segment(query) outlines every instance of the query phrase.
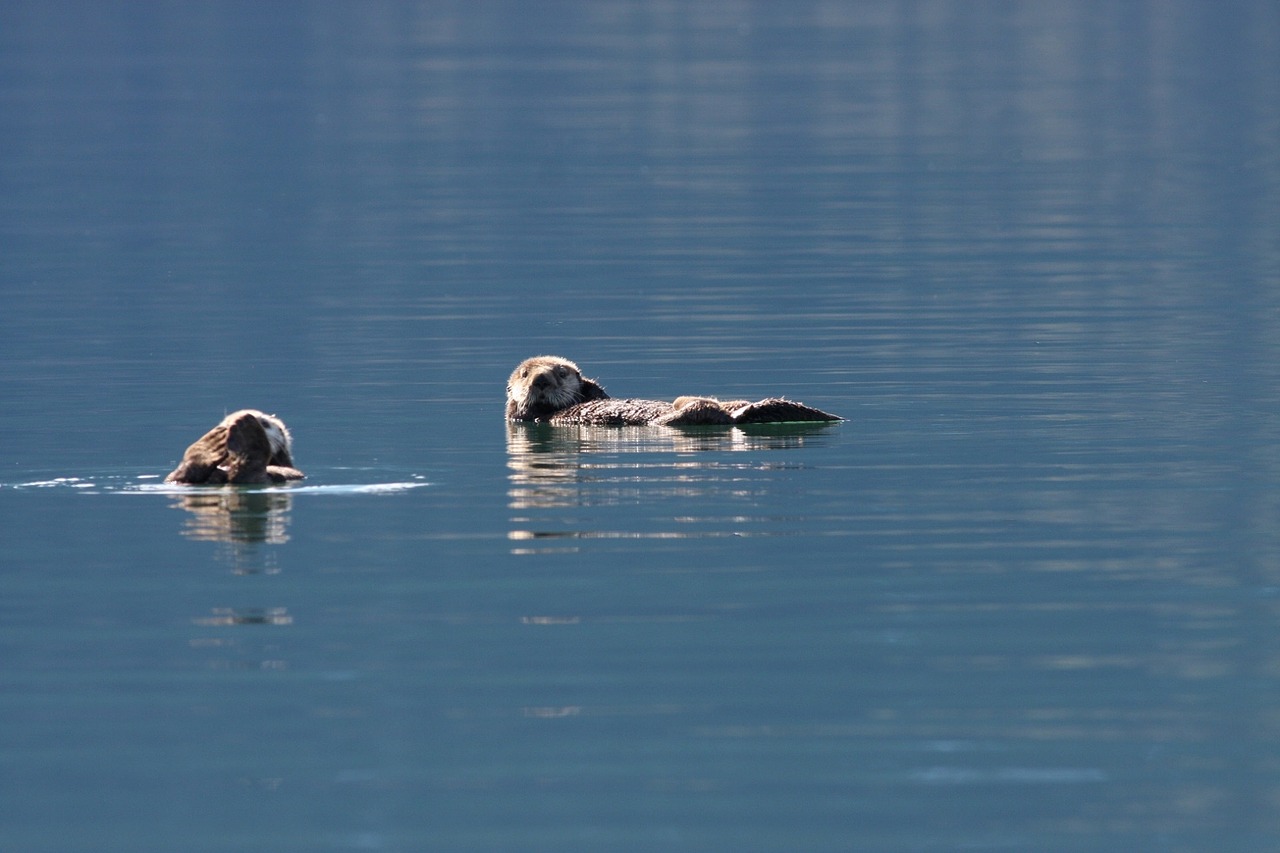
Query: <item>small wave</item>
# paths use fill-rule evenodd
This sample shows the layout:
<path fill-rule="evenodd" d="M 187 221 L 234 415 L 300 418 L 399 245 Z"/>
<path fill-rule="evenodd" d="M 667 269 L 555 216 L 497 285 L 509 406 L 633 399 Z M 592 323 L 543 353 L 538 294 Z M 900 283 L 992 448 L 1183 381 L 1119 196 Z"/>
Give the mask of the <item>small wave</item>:
<path fill-rule="evenodd" d="M 388 494 L 402 492 L 430 485 L 426 480 L 396 482 L 345 484 L 278 485 L 247 488 L 257 492 L 285 494 L 324 494 L 333 495 Z M 227 487 L 194 486 L 177 484 L 153 483 L 149 484 L 135 484 L 119 491 L 135 493 L 154 493 L 187 495 L 216 490 Z"/>
<path fill-rule="evenodd" d="M 74 477 L 57 477 L 46 480 L 39 480 L 21 483 L 9 484 L 10 488 L 18 489 L 39 488 L 72 488 L 81 489 L 94 488 L 98 485 L 94 482 Z"/>
<path fill-rule="evenodd" d="M 273 490 L 291 493 L 355 494 L 380 494 L 401 492 L 430 485 L 425 481 L 414 481 L 412 482 L 397 482 L 362 484 L 338 485 L 308 485 L 275 487 Z"/>
<path fill-rule="evenodd" d="M 0 488 L 20 490 L 31 489 L 74 489 L 93 493 L 189 495 L 224 488 L 164 483 L 155 475 L 107 475 L 99 477 L 55 477 L 8 484 L 0 484 Z M 333 495 L 392 494 L 428 486 L 429 482 L 414 475 L 413 479 L 405 481 L 373 482 L 342 484 L 288 484 L 275 486 L 247 487 L 255 491 L 294 494 L 328 494 Z"/>

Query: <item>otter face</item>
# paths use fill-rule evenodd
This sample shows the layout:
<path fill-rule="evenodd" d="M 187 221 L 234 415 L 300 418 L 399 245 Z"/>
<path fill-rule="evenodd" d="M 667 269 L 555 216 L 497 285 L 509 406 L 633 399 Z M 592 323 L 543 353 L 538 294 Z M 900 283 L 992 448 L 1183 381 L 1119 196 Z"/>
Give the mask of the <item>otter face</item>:
<path fill-rule="evenodd" d="M 584 379 L 577 365 L 567 359 L 554 356 L 539 356 L 526 360 L 516 367 L 508 380 L 506 416 L 509 420 L 535 420 L 549 416 L 569 406 L 588 400 L 606 397 L 602 388 L 590 380 Z"/>

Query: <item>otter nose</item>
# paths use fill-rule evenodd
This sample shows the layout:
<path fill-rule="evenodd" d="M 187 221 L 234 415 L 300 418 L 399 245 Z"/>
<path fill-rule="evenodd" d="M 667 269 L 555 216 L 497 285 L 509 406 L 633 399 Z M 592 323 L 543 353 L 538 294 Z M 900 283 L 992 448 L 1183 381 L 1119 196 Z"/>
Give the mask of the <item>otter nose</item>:
<path fill-rule="evenodd" d="M 538 374 L 532 382 L 532 386 L 537 389 L 543 389 L 548 387 L 552 384 L 550 378 L 545 374 Z"/>

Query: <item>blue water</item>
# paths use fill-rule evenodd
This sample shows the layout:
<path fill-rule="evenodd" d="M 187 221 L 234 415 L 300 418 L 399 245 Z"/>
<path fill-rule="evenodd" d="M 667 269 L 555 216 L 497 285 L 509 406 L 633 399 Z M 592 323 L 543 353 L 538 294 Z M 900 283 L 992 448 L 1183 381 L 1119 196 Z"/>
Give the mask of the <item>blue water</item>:
<path fill-rule="evenodd" d="M 56 853 L 110 850 L 1266 851 L 1280 846 L 1280 176 L 1280 16 L 1270 3 L 797 3 L 174 4 L 6 3 L 0 9 L 0 850 Z M 556 428 L 502 423 L 503 383 L 517 361 L 540 352 L 569 356 L 617 396 L 788 396 L 847 417 L 839 424 L 739 429 Z M 279 488 L 203 490 L 162 485 L 184 448 L 231 409 L 273 410 L 290 424 L 304 483 Z"/>

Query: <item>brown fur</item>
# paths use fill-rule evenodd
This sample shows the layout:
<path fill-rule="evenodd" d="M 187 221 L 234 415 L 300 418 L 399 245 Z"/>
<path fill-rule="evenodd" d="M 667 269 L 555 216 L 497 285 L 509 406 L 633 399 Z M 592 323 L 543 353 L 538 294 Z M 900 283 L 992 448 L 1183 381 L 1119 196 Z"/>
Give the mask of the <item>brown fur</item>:
<path fill-rule="evenodd" d="M 179 466 L 164 479 L 168 483 L 203 484 L 209 485 L 282 483 L 289 480 L 302 479 L 305 475 L 293 466 L 290 434 L 281 419 L 255 410 L 242 410 L 233 413 L 188 447 Z"/>
<path fill-rule="evenodd" d="M 537 356 L 519 364 L 507 382 L 506 416 L 508 420 L 545 422 L 562 425 L 703 425 L 816 421 L 836 421 L 842 418 L 802 404 L 780 398 L 769 398 L 755 402 L 740 400 L 725 402 L 710 397 L 682 396 L 672 402 L 638 399 L 612 399 L 599 383 L 585 378 L 574 362 L 555 356 Z"/>

